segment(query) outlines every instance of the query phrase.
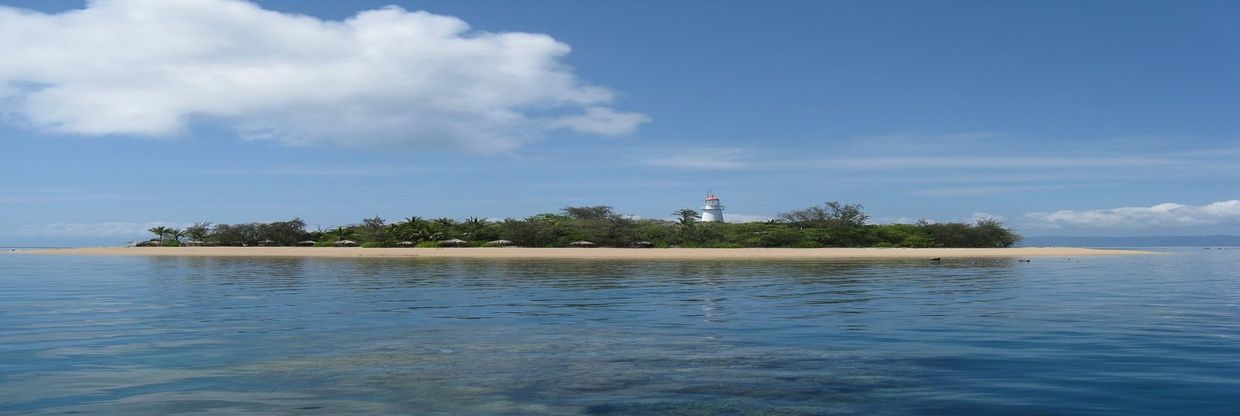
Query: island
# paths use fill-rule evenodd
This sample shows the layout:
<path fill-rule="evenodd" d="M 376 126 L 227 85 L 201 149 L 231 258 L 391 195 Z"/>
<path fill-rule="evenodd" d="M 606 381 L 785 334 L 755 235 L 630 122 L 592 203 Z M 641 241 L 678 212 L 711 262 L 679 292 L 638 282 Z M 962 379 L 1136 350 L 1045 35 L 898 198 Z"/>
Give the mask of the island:
<path fill-rule="evenodd" d="M 783 213 L 768 221 L 740 223 L 706 222 L 692 209 L 676 210 L 673 219 L 644 219 L 618 213 L 610 206 L 565 207 L 559 213 L 544 213 L 521 219 L 491 220 L 472 216 L 463 220 L 448 218 L 426 219 L 414 216 L 393 223 L 378 217 L 367 218 L 356 224 L 309 231 L 301 219 L 263 223 L 229 224 L 197 223 L 183 229 L 162 226 L 149 229 L 156 238 L 122 247 L 33 250 L 28 252 L 44 254 L 173 256 L 378 257 L 560 259 L 918 259 L 1125 255 L 1145 253 L 1132 250 L 1013 247 L 1022 238 L 998 220 L 984 218 L 973 223 L 919 221 L 912 224 L 872 224 L 860 205 L 831 203 Z"/>

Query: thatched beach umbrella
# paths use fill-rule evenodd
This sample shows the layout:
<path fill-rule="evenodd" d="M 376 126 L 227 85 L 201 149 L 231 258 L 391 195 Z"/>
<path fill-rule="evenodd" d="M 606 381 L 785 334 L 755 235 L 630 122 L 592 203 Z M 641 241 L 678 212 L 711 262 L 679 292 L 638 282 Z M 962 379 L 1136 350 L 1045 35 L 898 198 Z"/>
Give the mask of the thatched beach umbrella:
<path fill-rule="evenodd" d="M 258 243 L 260 247 L 261 246 L 268 247 L 277 245 L 275 241 L 268 239 L 264 240 L 263 240 Z"/>
<path fill-rule="evenodd" d="M 468 242 L 464 240 L 458 239 L 451 239 L 447 240 L 443 240 L 439 242 L 440 246 L 445 247 L 462 247 L 468 244 Z"/>
<path fill-rule="evenodd" d="M 401 241 L 395 244 L 399 247 L 413 247 L 417 244 L 411 241 Z"/>
<path fill-rule="evenodd" d="M 316 242 L 311 240 L 304 240 L 306 241 L 301 241 L 296 243 L 297 246 L 306 247 L 312 247 L 316 245 Z"/>
<path fill-rule="evenodd" d="M 587 241 L 576 241 L 569 244 L 570 247 L 583 248 L 588 248 L 597 247 L 597 244 Z"/>
<path fill-rule="evenodd" d="M 335 246 L 344 247 L 348 247 L 357 246 L 358 244 L 357 242 L 350 240 L 339 240 L 334 243 Z"/>
<path fill-rule="evenodd" d="M 630 245 L 633 248 L 650 248 L 654 247 L 654 243 L 647 241 L 637 241 L 639 242 L 635 242 Z"/>
<path fill-rule="evenodd" d="M 505 247 L 513 245 L 513 242 L 509 240 L 504 240 L 496 240 L 487 242 L 482 245 L 485 247 Z"/>

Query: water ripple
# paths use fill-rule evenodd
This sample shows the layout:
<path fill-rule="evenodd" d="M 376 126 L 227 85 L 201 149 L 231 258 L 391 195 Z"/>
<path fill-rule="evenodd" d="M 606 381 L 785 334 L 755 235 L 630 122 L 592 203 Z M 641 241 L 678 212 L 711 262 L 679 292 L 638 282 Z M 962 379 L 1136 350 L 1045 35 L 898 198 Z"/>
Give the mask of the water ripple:
<path fill-rule="evenodd" d="M 1240 252 L 1188 250 L 1166 256 L 1018 262 L 1006 260 L 923 262 L 683 262 L 495 261 L 374 259 L 135 258 L 3 256 L 0 263 L 0 414 L 102 413 L 107 414 L 626 414 L 1224 414 L 1233 411 L 1232 395 L 1240 389 Z"/>

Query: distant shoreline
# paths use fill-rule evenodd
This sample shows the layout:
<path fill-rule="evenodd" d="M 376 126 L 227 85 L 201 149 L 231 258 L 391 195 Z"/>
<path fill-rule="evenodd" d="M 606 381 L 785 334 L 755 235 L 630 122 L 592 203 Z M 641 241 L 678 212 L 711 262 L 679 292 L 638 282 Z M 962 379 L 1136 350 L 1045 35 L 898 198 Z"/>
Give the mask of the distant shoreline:
<path fill-rule="evenodd" d="M 349 248 L 324 247 L 96 247 L 86 248 L 20 250 L 21 254 L 72 255 L 189 257 L 294 257 L 317 258 L 424 258 L 503 259 L 658 260 L 853 260 L 876 259 L 933 259 L 1006 258 L 1039 257 L 1083 257 L 1157 254 L 1147 251 L 1057 247 L 987 248 L 684 248 L 661 248 L 639 249 L 617 248 Z"/>

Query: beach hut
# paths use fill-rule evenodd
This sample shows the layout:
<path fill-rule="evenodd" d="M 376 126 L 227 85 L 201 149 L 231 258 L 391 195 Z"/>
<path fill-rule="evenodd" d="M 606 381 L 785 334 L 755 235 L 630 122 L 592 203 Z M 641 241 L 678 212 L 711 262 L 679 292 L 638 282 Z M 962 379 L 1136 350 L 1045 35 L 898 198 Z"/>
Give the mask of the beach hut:
<path fill-rule="evenodd" d="M 482 245 L 485 247 L 506 247 L 511 246 L 515 243 L 509 240 L 504 240 L 496 240 L 487 242 Z"/>
<path fill-rule="evenodd" d="M 579 248 L 590 248 L 597 247 L 597 244 L 587 241 L 576 241 L 569 244 L 570 247 Z"/>
<path fill-rule="evenodd" d="M 354 241 L 345 239 L 347 240 L 339 240 L 334 243 L 335 246 L 340 247 L 353 247 L 358 245 L 358 243 Z"/>
<path fill-rule="evenodd" d="M 259 242 L 258 245 L 264 247 L 270 247 L 275 246 L 278 244 L 273 240 L 267 239 Z"/>
<path fill-rule="evenodd" d="M 465 247 L 468 243 L 467 241 L 459 239 L 450 239 L 448 240 L 443 240 L 439 242 L 441 247 Z"/>
<path fill-rule="evenodd" d="M 304 241 L 300 241 L 296 243 L 296 246 L 305 247 L 312 247 L 316 245 L 316 242 L 311 240 L 306 240 Z"/>
<path fill-rule="evenodd" d="M 639 241 L 631 244 L 630 247 L 635 248 L 653 248 L 654 246 L 655 245 L 651 242 L 647 241 Z"/>
<path fill-rule="evenodd" d="M 404 248 L 415 247 L 416 245 L 417 244 L 411 241 L 401 241 L 397 243 L 396 242 L 396 246 Z"/>
<path fill-rule="evenodd" d="M 198 240 L 189 240 L 182 244 L 187 247 L 201 247 L 206 245 L 205 242 Z"/>

